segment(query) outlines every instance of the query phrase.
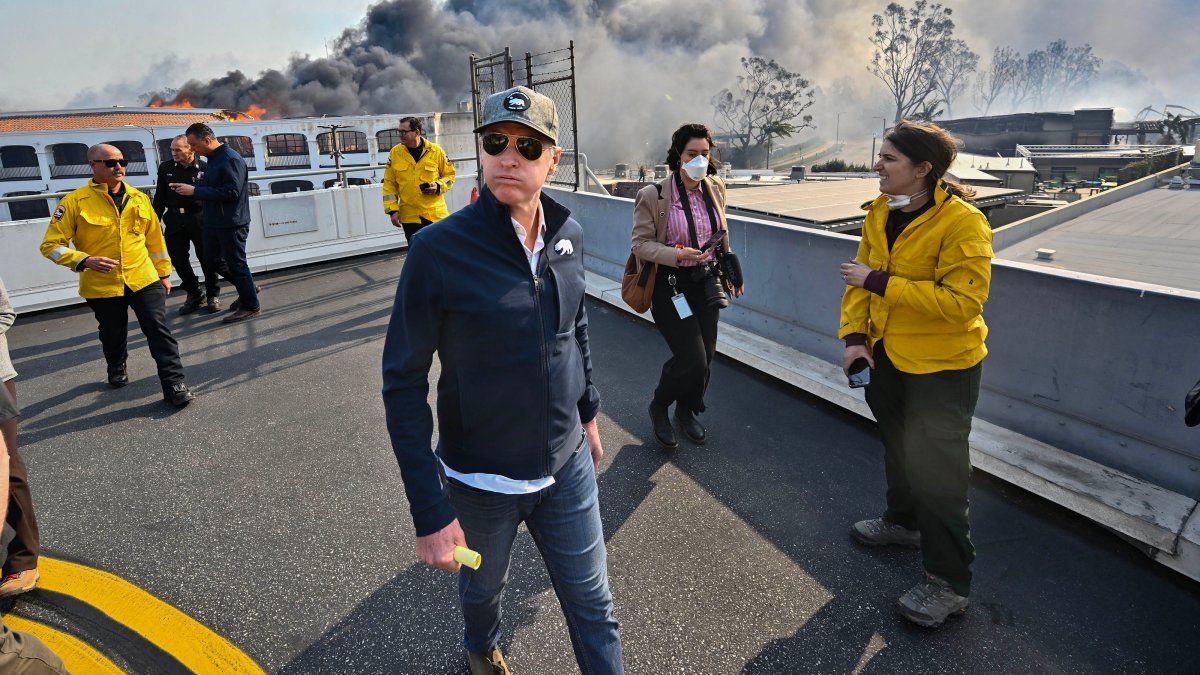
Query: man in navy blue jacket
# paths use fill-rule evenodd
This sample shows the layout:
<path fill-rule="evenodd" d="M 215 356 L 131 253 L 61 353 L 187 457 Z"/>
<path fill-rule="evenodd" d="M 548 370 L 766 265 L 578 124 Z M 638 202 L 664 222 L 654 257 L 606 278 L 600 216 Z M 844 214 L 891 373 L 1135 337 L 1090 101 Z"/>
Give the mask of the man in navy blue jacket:
<path fill-rule="evenodd" d="M 207 160 L 207 165 L 196 186 L 185 183 L 171 183 L 170 188 L 180 195 L 191 196 L 206 203 L 203 212 L 203 248 L 206 255 L 214 257 L 219 254 L 223 257 L 228 269 L 228 277 L 238 291 L 238 300 L 231 304 L 232 313 L 223 319 L 223 323 L 234 323 L 258 316 L 261 312 L 258 294 L 248 263 L 245 249 L 249 231 L 250 215 L 248 203 L 248 168 L 242 156 L 226 144 L 219 143 L 209 125 L 194 122 L 185 132 L 187 141 L 194 152 Z"/>
<path fill-rule="evenodd" d="M 621 644 L 607 577 L 606 553 L 597 500 L 596 473 L 603 453 L 596 421 L 601 401 L 593 383 L 587 326 L 581 228 L 565 209 L 540 191 L 562 155 L 556 145 L 558 121 L 553 101 L 529 89 L 518 87 L 488 97 L 479 129 L 484 187 L 477 202 L 413 235 L 402 271 L 383 355 L 384 398 L 388 428 L 401 471 L 417 535 L 416 556 L 430 566 L 458 573 L 464 620 L 464 643 L 471 673 L 509 673 L 499 648 L 500 601 L 519 524 L 524 521 L 540 550 L 565 613 L 578 665 L 586 673 L 623 673 Z M 435 351 L 441 363 L 437 397 L 439 438 L 436 453 L 430 450 L 434 421 L 427 401 L 429 373 Z M 483 560 L 477 571 L 458 565 L 453 556 L 456 545 L 478 550 Z"/>

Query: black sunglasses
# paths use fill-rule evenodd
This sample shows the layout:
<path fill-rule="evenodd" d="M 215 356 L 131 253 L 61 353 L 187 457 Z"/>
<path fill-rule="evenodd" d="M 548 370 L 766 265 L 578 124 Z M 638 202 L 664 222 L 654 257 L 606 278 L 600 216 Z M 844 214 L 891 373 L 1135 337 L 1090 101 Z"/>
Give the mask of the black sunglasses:
<path fill-rule="evenodd" d="M 536 138 L 524 136 L 512 136 L 497 132 L 490 132 L 481 135 L 482 149 L 488 154 L 494 156 L 500 155 L 508 146 L 510 139 L 516 139 L 516 148 L 519 154 L 526 159 L 532 161 L 537 160 L 542 154 L 545 146 L 543 142 Z"/>
<path fill-rule="evenodd" d="M 104 164 L 107 168 L 115 168 L 118 164 L 122 167 L 126 167 L 128 164 L 128 159 L 113 159 L 91 160 L 95 162 L 100 162 Z"/>

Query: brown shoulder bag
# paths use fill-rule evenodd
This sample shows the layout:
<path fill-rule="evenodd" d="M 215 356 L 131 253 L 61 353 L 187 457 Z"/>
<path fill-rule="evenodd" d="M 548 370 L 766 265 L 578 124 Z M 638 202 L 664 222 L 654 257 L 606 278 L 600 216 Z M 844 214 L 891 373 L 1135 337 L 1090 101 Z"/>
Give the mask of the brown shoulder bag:
<path fill-rule="evenodd" d="M 642 261 L 631 253 L 626 263 L 622 279 L 621 290 L 622 299 L 637 313 L 643 313 L 651 308 L 655 279 L 655 263 Z"/>

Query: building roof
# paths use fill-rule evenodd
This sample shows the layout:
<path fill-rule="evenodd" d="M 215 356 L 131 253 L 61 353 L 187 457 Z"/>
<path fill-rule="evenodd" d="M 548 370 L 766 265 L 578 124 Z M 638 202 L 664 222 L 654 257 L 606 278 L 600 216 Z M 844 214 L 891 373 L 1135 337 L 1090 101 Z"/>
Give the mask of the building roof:
<path fill-rule="evenodd" d="M 216 109 L 164 108 L 103 108 L 97 109 L 16 112 L 0 113 L 0 133 L 69 130 L 101 128 L 116 128 L 128 125 L 153 126 L 166 125 L 175 126 L 201 122 L 208 123 L 230 120 L 229 113 Z"/>
<path fill-rule="evenodd" d="M 1027 158 L 1019 156 L 1011 157 L 1004 157 L 963 152 L 959 152 L 955 162 L 951 168 L 951 172 L 963 165 L 986 172 L 1008 173 L 1019 172 L 1034 173 L 1036 170 Z"/>
<path fill-rule="evenodd" d="M 1184 146 L 1176 145 L 1026 145 L 1018 144 L 1015 149 L 1019 155 L 1031 159 L 1035 157 L 1042 158 L 1110 159 L 1141 159 L 1185 151 Z"/>
<path fill-rule="evenodd" d="M 861 204 L 875 199 L 879 194 L 879 179 L 867 178 L 836 181 L 808 181 L 776 186 L 730 189 L 727 194 L 727 205 L 751 216 L 757 215 L 801 221 L 801 224 L 829 229 L 861 221 L 865 215 Z M 1021 194 L 1021 190 L 989 187 L 976 187 L 978 205 L 988 206 Z"/>
<path fill-rule="evenodd" d="M 991 174 L 963 163 L 957 162 L 950 167 L 947 173 L 947 177 L 975 185 L 982 184 L 1000 184 L 1004 181 Z"/>
<path fill-rule="evenodd" d="M 1195 215 L 1200 205 L 1200 190 L 1173 190 L 1158 188 L 1141 193 L 1083 215 L 998 251 L 996 256 L 1010 260 L 1196 291 L 1200 290 L 1200 226 Z M 1035 251 L 1042 248 L 1055 250 L 1052 261 L 1038 260 Z"/>

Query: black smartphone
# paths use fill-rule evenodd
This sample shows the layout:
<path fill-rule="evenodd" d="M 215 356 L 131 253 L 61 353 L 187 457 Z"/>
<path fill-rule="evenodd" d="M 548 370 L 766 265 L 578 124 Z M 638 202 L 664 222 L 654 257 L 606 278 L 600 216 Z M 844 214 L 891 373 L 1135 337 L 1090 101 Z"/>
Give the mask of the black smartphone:
<path fill-rule="evenodd" d="M 861 357 L 853 361 L 848 372 L 848 379 L 850 388 L 861 388 L 870 385 L 870 369 L 869 364 L 866 358 Z"/>
<path fill-rule="evenodd" d="M 706 253 L 722 240 L 725 234 L 723 230 L 716 230 L 712 235 L 708 241 L 699 249 L 702 253 Z"/>

